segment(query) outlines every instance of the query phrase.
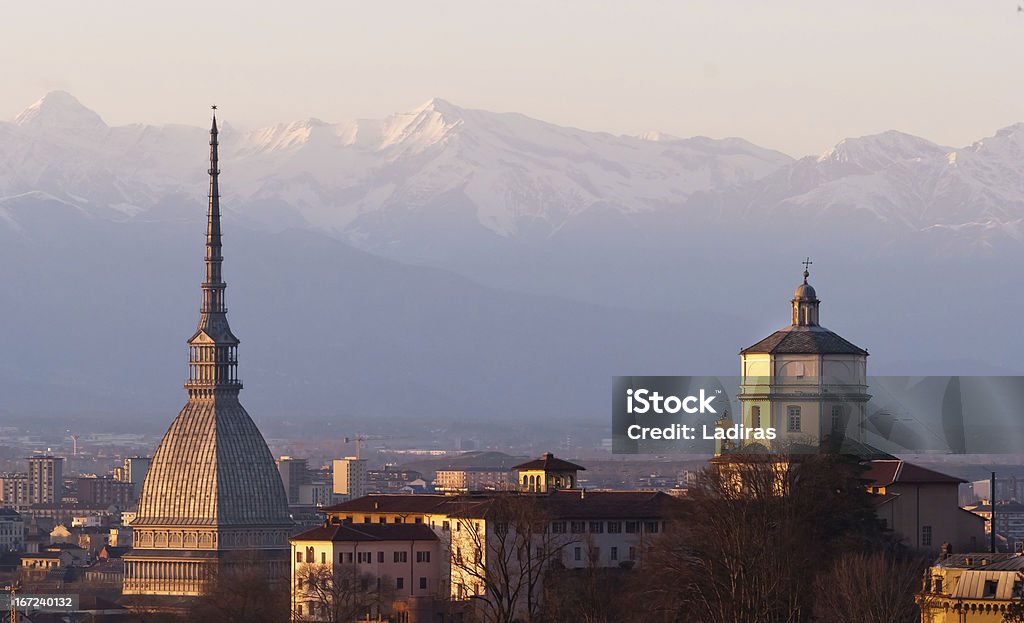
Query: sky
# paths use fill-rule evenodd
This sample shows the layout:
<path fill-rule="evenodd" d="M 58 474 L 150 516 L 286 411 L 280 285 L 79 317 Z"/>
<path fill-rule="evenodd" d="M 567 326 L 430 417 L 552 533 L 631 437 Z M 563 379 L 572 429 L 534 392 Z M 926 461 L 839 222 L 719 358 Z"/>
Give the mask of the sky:
<path fill-rule="evenodd" d="M 738 136 L 797 157 L 822 152 L 843 138 L 897 129 L 950 146 L 963 146 L 1024 118 L 1024 16 L 1014 0 L 705 1 L 701 0 L 533 1 L 346 2 L 326 0 L 280 3 L 244 1 L 57 1 L 8 3 L 0 26 L 0 119 L 9 119 L 51 89 L 68 90 L 112 125 L 136 122 L 203 124 L 212 102 L 236 125 L 253 127 L 311 117 L 333 122 L 410 110 L 436 96 L 464 107 L 519 112 L 558 124 L 625 135 L 655 130 L 681 136 Z"/>

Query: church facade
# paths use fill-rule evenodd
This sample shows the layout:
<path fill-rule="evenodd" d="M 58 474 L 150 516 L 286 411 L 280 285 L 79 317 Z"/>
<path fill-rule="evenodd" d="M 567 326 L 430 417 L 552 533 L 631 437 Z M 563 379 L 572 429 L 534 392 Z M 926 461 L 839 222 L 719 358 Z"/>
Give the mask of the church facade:
<path fill-rule="evenodd" d="M 156 450 L 142 488 L 136 520 L 132 521 L 135 547 L 125 558 L 124 595 L 194 598 L 206 592 L 217 575 L 235 568 L 261 569 L 269 581 L 285 580 L 290 572 L 288 534 L 292 524 L 280 475 L 264 438 L 237 398 L 242 387 L 237 372 L 238 341 L 229 327 L 226 315 L 218 179 L 218 130 L 215 116 L 211 126 L 208 213 L 205 262 L 206 268 L 199 326 L 188 342 L 190 359 L 187 383 L 188 402 L 173 421 Z"/>

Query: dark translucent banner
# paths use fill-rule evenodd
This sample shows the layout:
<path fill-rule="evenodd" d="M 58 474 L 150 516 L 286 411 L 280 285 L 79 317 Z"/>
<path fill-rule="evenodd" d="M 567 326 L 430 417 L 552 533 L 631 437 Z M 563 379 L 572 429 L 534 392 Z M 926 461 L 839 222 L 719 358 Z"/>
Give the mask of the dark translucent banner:
<path fill-rule="evenodd" d="M 713 454 L 773 452 L 786 453 L 840 452 L 876 457 L 888 454 L 1024 454 L 1024 377 L 886 376 L 851 378 L 808 377 L 793 374 L 773 377 L 614 377 L 612 391 L 613 453 L 620 454 Z"/>

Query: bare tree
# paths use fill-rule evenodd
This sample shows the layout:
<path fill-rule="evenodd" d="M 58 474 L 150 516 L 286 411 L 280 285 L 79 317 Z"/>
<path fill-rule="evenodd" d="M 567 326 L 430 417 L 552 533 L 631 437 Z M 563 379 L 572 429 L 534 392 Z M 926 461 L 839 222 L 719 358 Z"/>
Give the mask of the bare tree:
<path fill-rule="evenodd" d="M 376 578 L 369 574 L 360 574 L 354 564 L 304 563 L 297 568 L 296 575 L 297 593 L 302 595 L 304 602 L 312 604 L 314 611 L 302 613 L 301 617 L 329 623 L 348 623 L 373 611 L 382 612 L 389 610 L 396 591 L 390 578 Z"/>
<path fill-rule="evenodd" d="M 817 576 L 830 568 L 834 556 L 849 551 L 861 551 L 881 541 L 881 531 L 871 501 L 859 478 L 861 467 L 853 460 L 827 455 L 802 457 L 798 460 L 777 456 L 745 456 L 707 469 L 682 512 L 661 537 L 651 543 L 636 589 L 650 607 L 642 620 L 713 623 L 803 623 L 811 620 L 815 595 L 813 589 Z"/>
<path fill-rule="evenodd" d="M 818 599 L 815 605 L 816 620 L 825 623 L 844 623 L 852 619 L 865 623 L 915 623 L 921 619 L 920 609 L 915 601 L 915 593 L 920 586 L 921 574 L 926 565 L 920 560 L 898 560 L 882 551 L 869 553 L 855 553 L 845 555 L 835 561 L 831 569 L 820 577 L 817 584 L 818 594 L 828 595 L 828 599 Z"/>
<path fill-rule="evenodd" d="M 488 623 L 511 623 L 518 620 L 537 621 L 541 602 L 541 585 L 553 564 L 560 563 L 564 549 L 571 541 L 564 531 L 552 530 L 552 520 L 537 496 L 510 494 L 494 495 L 483 501 L 467 502 L 462 509 L 454 514 L 451 530 L 452 582 L 463 595 L 477 600 L 481 618 Z"/>
<path fill-rule="evenodd" d="M 197 600 L 187 617 L 188 621 L 218 621 L 224 623 L 279 623 L 288 619 L 288 602 L 289 598 L 287 581 L 268 581 L 265 568 L 255 560 L 246 560 L 241 556 L 222 565 L 210 582 L 210 589 Z"/>

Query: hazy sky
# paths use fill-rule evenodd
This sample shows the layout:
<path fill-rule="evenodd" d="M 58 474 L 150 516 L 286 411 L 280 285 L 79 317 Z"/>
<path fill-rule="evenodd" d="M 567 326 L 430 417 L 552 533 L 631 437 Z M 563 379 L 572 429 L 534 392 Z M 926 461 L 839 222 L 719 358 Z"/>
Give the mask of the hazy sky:
<path fill-rule="evenodd" d="M 1024 118 L 1024 17 L 1014 0 L 675 1 L 523 1 L 345 2 L 325 0 L 284 3 L 246 2 L 68 1 L 5 3 L 0 29 L 0 118 L 9 118 L 50 89 L 67 89 L 113 124 L 133 122 L 205 124 L 206 105 L 217 102 L 232 123 L 252 126 L 313 116 L 330 121 L 409 110 L 436 95 L 465 107 L 519 112 L 564 125 L 629 134 L 655 129 L 678 135 L 740 136 L 797 156 L 820 152 L 842 138 L 895 128 L 958 147 Z"/>

